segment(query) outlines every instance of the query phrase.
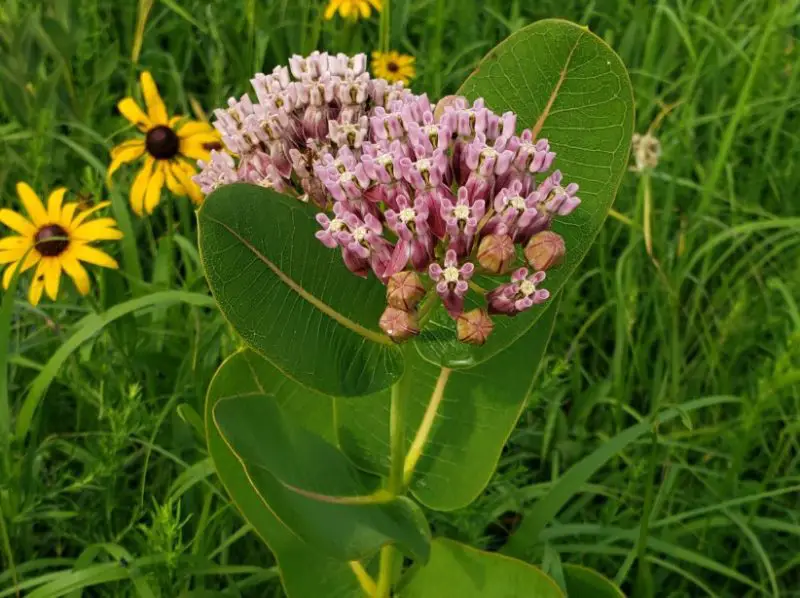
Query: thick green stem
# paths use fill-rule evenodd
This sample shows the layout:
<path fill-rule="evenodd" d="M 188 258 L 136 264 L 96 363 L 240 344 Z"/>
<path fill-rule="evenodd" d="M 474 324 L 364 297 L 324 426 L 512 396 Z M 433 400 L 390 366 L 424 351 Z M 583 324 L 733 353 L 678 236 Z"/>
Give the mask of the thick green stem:
<path fill-rule="evenodd" d="M 379 568 L 379 575 L 375 594 L 375 598 L 389 598 L 391 595 L 391 589 L 393 578 L 395 555 L 395 549 L 393 545 L 386 545 L 381 550 Z"/>
<path fill-rule="evenodd" d="M 387 482 L 387 490 L 391 495 L 396 496 L 402 493 L 404 488 L 404 481 L 403 476 L 405 456 L 404 403 L 404 390 L 401 380 L 392 386 L 390 412 L 390 469 Z M 392 544 L 382 547 L 380 555 L 379 575 L 375 594 L 375 598 L 386 598 L 390 596 L 393 574 L 394 554 L 395 550 Z"/>

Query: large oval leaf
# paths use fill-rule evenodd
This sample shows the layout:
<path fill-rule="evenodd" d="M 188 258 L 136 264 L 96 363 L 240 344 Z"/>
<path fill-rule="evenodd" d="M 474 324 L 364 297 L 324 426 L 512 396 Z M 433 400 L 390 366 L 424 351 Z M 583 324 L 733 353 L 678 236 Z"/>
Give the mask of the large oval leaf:
<path fill-rule="evenodd" d="M 396 543 L 407 553 L 423 561 L 427 560 L 429 549 L 429 534 L 424 515 L 412 501 L 402 497 L 378 504 L 357 502 L 353 498 L 370 496 L 380 488 L 380 480 L 356 470 L 338 449 L 301 425 L 282 409 L 274 397 L 260 393 L 244 395 L 236 387 L 231 393 L 217 402 L 213 412 L 214 420 L 222 437 L 243 464 L 250 484 L 263 500 L 265 506 L 299 537 L 329 555 L 344 560 L 356 560 L 368 557 L 385 544 Z M 236 489 L 230 488 L 232 495 L 236 496 Z"/>
<path fill-rule="evenodd" d="M 289 376 L 302 384 L 331 395 L 344 396 L 367 394 L 388 387 L 401 375 L 403 366 L 400 352 L 378 328 L 378 322 L 385 305 L 385 288 L 375 279 L 360 279 L 346 269 L 339 254 L 324 247 L 314 236 L 317 226 L 313 208 L 294 199 L 254 185 L 235 184 L 222 187 L 208 196 L 199 212 L 199 242 L 203 263 L 210 287 L 223 313 L 247 343 Z"/>
<path fill-rule="evenodd" d="M 496 554 L 478 550 L 451 540 L 436 538 L 432 544 L 431 559 L 427 565 L 414 571 L 409 581 L 398 593 L 398 598 L 441 598 L 447 596 L 462 598 L 565 598 L 563 593 L 555 582 L 539 569 L 522 561 Z"/>
<path fill-rule="evenodd" d="M 214 407 L 224 394 L 220 389 L 235 383 L 242 392 L 258 392 L 261 387 L 271 389 L 280 379 L 264 369 L 262 357 L 240 353 L 228 359 L 217 373 L 210 387 L 205 410 L 206 432 L 209 452 L 221 481 L 231 494 L 238 509 L 274 554 L 281 573 L 281 579 L 287 594 L 291 598 L 317 598 L 324 595 L 333 598 L 363 598 L 363 592 L 348 563 L 329 557 L 297 537 L 268 509 L 264 507 L 262 500 L 249 483 L 244 467 L 220 436 L 212 417 Z M 324 433 L 326 427 L 321 420 L 318 432 Z M 302 406 L 301 401 L 293 400 L 290 405 Z M 324 413 L 324 407 L 318 403 L 318 411 Z M 328 419 L 327 430 L 332 433 L 332 427 Z"/>
<path fill-rule="evenodd" d="M 495 470 L 503 447 L 524 406 L 552 330 L 558 309 L 557 299 L 534 326 L 520 339 L 487 362 L 468 370 L 452 370 L 447 380 L 442 401 L 430 436 L 411 483 L 411 490 L 422 503 L 436 510 L 454 510 L 469 505 L 484 488 Z M 360 466 L 370 471 L 386 474 L 389 455 L 389 392 L 374 397 L 337 399 L 335 403 L 339 440 L 343 450 Z M 406 438 L 409 445 L 421 422 L 441 370 L 410 350 L 407 361 L 407 373 L 402 382 L 403 392 L 407 392 Z"/>
<path fill-rule="evenodd" d="M 548 271 L 546 286 L 553 295 L 558 292 L 586 254 L 610 208 L 628 161 L 633 128 L 634 107 L 630 82 L 625 67 L 613 50 L 586 28 L 562 20 L 543 20 L 516 32 L 492 50 L 457 92 L 471 99 L 483 97 L 488 107 L 498 113 L 513 111 L 518 115 L 518 128 L 531 127 L 537 138 L 546 137 L 557 154 L 555 166 L 563 172 L 566 180 L 578 183 L 583 203 L 569 216 L 555 223 L 553 228 L 564 237 L 567 249 L 566 261 L 561 267 Z M 534 308 L 514 318 L 496 318 L 494 331 L 483 348 L 460 344 L 455 339 L 453 323 L 440 306 L 432 319 L 433 326 L 419 337 L 416 344 L 421 354 L 434 363 L 450 367 L 469 367 L 485 361 L 518 338 L 543 314 L 543 310 Z"/>

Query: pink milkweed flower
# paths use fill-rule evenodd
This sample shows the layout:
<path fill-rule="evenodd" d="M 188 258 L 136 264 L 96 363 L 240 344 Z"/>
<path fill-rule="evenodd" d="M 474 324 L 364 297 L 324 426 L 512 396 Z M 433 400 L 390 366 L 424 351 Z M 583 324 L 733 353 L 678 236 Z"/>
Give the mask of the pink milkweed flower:
<path fill-rule="evenodd" d="M 468 283 L 474 272 L 474 264 L 467 262 L 458 267 L 457 253 L 453 250 L 448 250 L 445 257 L 443 266 L 437 263 L 431 264 L 428 269 L 429 276 L 437 283 L 435 288 L 450 316 L 455 319 L 463 312 L 464 297 L 469 287 Z"/>
<path fill-rule="evenodd" d="M 478 224 L 485 213 L 485 202 L 481 198 L 471 203 L 467 187 L 460 187 L 457 194 L 458 199 L 455 205 L 449 198 L 442 198 L 440 202 L 440 213 L 445 223 L 447 233 L 450 239 L 449 248 L 454 250 L 460 256 L 468 255 L 471 251 Z"/>
<path fill-rule="evenodd" d="M 203 193 L 208 194 L 212 192 L 220 186 L 234 183 L 239 181 L 239 177 L 234 159 L 228 154 L 224 152 L 216 150 L 212 150 L 209 162 L 199 161 L 199 165 L 201 169 L 200 173 L 191 179 L 199 185 Z"/>
<path fill-rule="evenodd" d="M 571 183 L 565 188 L 561 186 L 563 176 L 560 170 L 556 170 L 550 176 L 546 178 L 536 190 L 540 202 L 542 202 L 544 208 L 549 214 L 553 215 L 557 214 L 561 216 L 569 215 L 581 202 L 580 198 L 575 195 L 579 189 L 579 185 L 575 183 Z"/>
<path fill-rule="evenodd" d="M 504 284 L 486 293 L 486 297 L 490 314 L 502 314 L 513 316 L 528 309 L 535 304 L 541 304 L 550 297 L 549 291 L 536 287 L 547 277 L 544 271 L 538 271 L 529 276 L 527 268 L 520 268 L 512 274 L 510 283 Z"/>
<path fill-rule="evenodd" d="M 363 220 L 352 212 L 342 212 L 342 219 L 347 226 L 347 230 L 342 229 L 334 235 L 337 242 L 342 248 L 343 257 L 346 267 L 359 276 L 366 277 L 371 268 L 381 280 L 387 279 L 386 268 L 391 258 L 391 245 L 382 235 L 382 227 L 380 221 L 371 214 L 366 214 Z"/>
<path fill-rule="evenodd" d="M 388 227 L 398 236 L 398 241 L 394 249 L 391 262 L 387 270 L 393 274 L 402 270 L 410 261 L 415 269 L 422 270 L 429 264 L 433 258 L 434 241 L 428 221 L 430 215 L 427 203 L 423 198 L 418 197 L 412 205 L 407 195 L 397 195 L 396 200 L 398 211 L 388 209 L 384 213 Z"/>
<path fill-rule="evenodd" d="M 339 202 L 334 204 L 333 209 L 335 217 L 331 220 L 326 214 L 322 213 L 316 214 L 316 221 L 324 228 L 315 233 L 316 238 L 320 240 L 326 247 L 333 249 L 340 245 L 338 234 L 340 232 L 350 230 L 344 218 L 348 211 L 344 203 Z"/>

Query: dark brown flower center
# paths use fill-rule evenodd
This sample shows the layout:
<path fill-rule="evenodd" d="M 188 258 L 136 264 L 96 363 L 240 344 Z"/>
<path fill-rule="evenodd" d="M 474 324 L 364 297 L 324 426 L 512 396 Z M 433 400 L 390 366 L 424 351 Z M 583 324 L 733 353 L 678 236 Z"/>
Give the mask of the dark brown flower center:
<path fill-rule="evenodd" d="M 390 72 L 394 73 L 398 71 L 399 70 L 399 66 L 396 62 L 392 61 L 389 61 L 387 65 L 387 70 Z"/>
<path fill-rule="evenodd" d="M 58 224 L 50 224 L 38 230 L 34 238 L 36 250 L 43 256 L 48 257 L 54 257 L 59 255 L 65 251 L 69 244 L 68 232 Z"/>
<path fill-rule="evenodd" d="M 146 151 L 156 159 L 171 159 L 178 153 L 180 144 L 177 134 L 167 126 L 161 125 L 153 128 L 148 131 L 146 137 Z"/>

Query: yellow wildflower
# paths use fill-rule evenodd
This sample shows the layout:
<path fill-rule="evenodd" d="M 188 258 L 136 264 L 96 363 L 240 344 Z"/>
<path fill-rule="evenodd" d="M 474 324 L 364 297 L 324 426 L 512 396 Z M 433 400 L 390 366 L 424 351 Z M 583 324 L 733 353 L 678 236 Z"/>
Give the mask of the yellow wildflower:
<path fill-rule="evenodd" d="M 197 160 L 210 160 L 210 149 L 221 149 L 219 133 L 209 124 L 201 121 L 186 120 L 179 116 L 169 118 L 166 108 L 150 72 L 142 72 L 140 79 L 141 87 L 147 109 L 146 114 L 132 97 L 126 97 L 118 103 L 119 112 L 143 133 L 144 137 L 123 142 L 111 150 L 112 161 L 108 169 L 107 178 L 109 183 L 114 172 L 123 164 L 137 160 L 145 156 L 144 164 L 135 178 L 130 191 L 130 203 L 136 215 L 151 214 L 160 200 L 162 189 L 165 183 L 172 193 L 179 196 L 188 195 L 196 205 L 202 202 L 203 194 L 191 177 L 197 172 L 193 163 Z"/>
<path fill-rule="evenodd" d="M 7 264 L 2 281 L 3 288 L 7 289 L 19 262 L 24 259 L 21 272 L 37 266 L 29 291 L 30 304 L 37 305 L 44 290 L 53 301 L 57 297 L 62 270 L 71 277 L 78 291 L 83 295 L 89 293 L 90 279 L 81 262 L 117 269 L 119 265 L 111 256 L 89 245 L 94 242 L 104 240 L 118 240 L 122 237 L 115 220 L 109 217 L 87 220 L 93 213 L 108 206 L 110 202 L 102 202 L 91 208 L 81 211 L 78 202 L 62 203 L 67 189 L 59 187 L 49 195 L 46 208 L 31 187 L 21 181 L 17 186 L 17 192 L 29 218 L 9 209 L 0 209 L 0 222 L 19 234 L 0 238 L 0 264 Z"/>
<path fill-rule="evenodd" d="M 337 11 L 345 19 L 349 18 L 355 20 L 359 18 L 369 18 L 371 14 L 371 8 L 374 8 L 377 12 L 381 12 L 382 8 L 382 0 L 330 0 L 324 14 L 324 18 L 328 20 L 332 19 Z"/>
<path fill-rule="evenodd" d="M 374 76 L 385 79 L 391 82 L 401 82 L 407 85 L 416 75 L 414 63 L 416 59 L 412 56 L 401 54 L 395 51 L 385 52 L 372 52 L 372 72 Z"/>

